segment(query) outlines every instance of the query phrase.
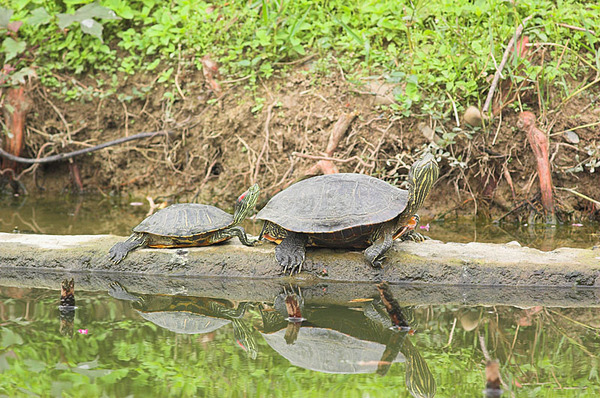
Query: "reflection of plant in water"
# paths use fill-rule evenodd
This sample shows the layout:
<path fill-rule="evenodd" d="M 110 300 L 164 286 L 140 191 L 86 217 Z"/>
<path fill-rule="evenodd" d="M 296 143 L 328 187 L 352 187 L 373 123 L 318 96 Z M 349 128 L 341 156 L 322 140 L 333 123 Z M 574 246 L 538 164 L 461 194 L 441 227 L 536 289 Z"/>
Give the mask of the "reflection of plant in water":
<path fill-rule="evenodd" d="M 567 386 L 579 388 L 581 393 L 576 396 L 596 396 L 599 379 L 597 369 L 599 362 L 596 352 L 600 346 L 600 325 L 589 324 L 597 318 L 593 311 L 585 309 L 556 309 L 537 306 L 522 309 L 498 306 L 486 309 L 478 308 L 464 308 L 453 314 L 453 320 L 446 352 L 451 355 L 458 354 L 468 357 L 474 372 L 483 374 L 484 362 L 478 362 L 482 357 L 487 360 L 496 358 L 500 359 L 500 369 L 503 380 L 503 389 L 511 391 L 512 396 L 530 391 L 535 394 Z M 568 312 L 575 312 L 582 317 L 578 320 L 570 317 Z M 463 343 L 471 346 L 472 351 L 461 348 L 447 348 L 455 346 L 463 347 Z M 434 316 L 430 317 L 428 312 L 430 326 L 437 324 Z"/>
<path fill-rule="evenodd" d="M 51 391 L 64 396 L 263 396 L 290 396 L 319 397 L 323 396 L 370 397 L 408 396 L 405 383 L 405 365 L 399 364 L 391 367 L 384 378 L 374 374 L 346 375 L 320 373 L 294 366 L 273 351 L 262 338 L 256 340 L 258 355 L 255 361 L 233 343 L 234 333 L 231 327 L 220 328 L 209 336 L 177 334 L 141 319 L 128 303 L 99 294 L 83 292 L 77 298 L 78 311 L 74 327 L 89 329 L 87 337 L 76 333 L 71 339 L 59 335 L 57 292 L 37 289 L 19 293 L 2 288 L 0 292 L 0 305 L 5 309 L 0 315 L 0 395 L 22 396 L 28 392 L 45 396 Z M 410 341 L 423 357 L 435 377 L 439 397 L 480 397 L 485 384 L 483 356 L 478 336 L 483 335 L 490 357 L 499 359 L 503 379 L 518 396 L 565 396 L 565 391 L 575 389 L 571 396 L 597 397 L 599 383 L 596 373 L 600 343 L 596 309 L 562 309 L 545 308 L 539 312 L 503 306 L 466 308 L 449 305 L 415 307 L 414 315 L 420 326 Z M 256 327 L 262 323 L 257 311 L 248 310 L 242 319 Z M 517 325 L 529 316 L 531 326 Z M 515 387 L 516 380 L 523 387 Z"/>

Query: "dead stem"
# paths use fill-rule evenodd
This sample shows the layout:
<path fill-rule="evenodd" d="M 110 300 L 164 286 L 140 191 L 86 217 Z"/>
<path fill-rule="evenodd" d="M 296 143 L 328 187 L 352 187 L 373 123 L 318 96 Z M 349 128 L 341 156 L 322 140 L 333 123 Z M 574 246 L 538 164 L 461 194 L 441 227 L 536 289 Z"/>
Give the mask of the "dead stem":
<path fill-rule="evenodd" d="M 547 222 L 554 223 L 555 219 L 554 201 L 552 189 L 553 189 L 551 170 L 548 151 L 549 144 L 546 134 L 536 127 L 536 118 L 533 113 L 526 111 L 519 114 L 518 127 L 525 131 L 526 135 L 535 157 L 537 166 L 537 173 L 540 186 L 541 198 Z"/>
<path fill-rule="evenodd" d="M 48 97 L 44 93 L 42 88 L 38 88 L 37 90 L 40 94 L 41 97 L 52 107 L 59 117 L 64 125 L 66 130 L 67 136 L 69 143 L 71 140 L 71 134 L 69 125 L 62 113 L 60 111 Z"/>
<path fill-rule="evenodd" d="M 449 336 L 448 343 L 442 348 L 446 348 L 450 347 L 452 342 L 455 329 L 457 323 L 457 319 L 455 316 L 454 319 L 451 330 Z"/>
<path fill-rule="evenodd" d="M 502 60 L 500 64 L 497 68 L 485 102 L 482 111 L 483 114 L 487 113 L 497 85 L 501 76 L 502 71 L 508 59 L 510 52 L 515 44 L 519 38 L 524 28 L 524 24 L 534 16 L 530 15 L 531 16 L 526 17 L 522 22 L 517 28 L 513 36 L 510 40 L 504 53 Z"/>
<path fill-rule="evenodd" d="M 571 193 L 582 198 L 591 202 L 598 206 L 600 206 L 600 202 L 585 195 L 580 193 L 573 189 L 560 187 L 555 187 L 555 189 L 559 190 L 563 190 Z"/>
<path fill-rule="evenodd" d="M 332 157 L 333 153 L 336 151 L 340 141 L 344 136 L 353 120 L 358 116 L 358 112 L 352 112 L 349 114 L 342 114 L 334 125 L 330 134 L 327 146 L 323 156 L 319 157 L 313 157 L 312 155 L 308 155 L 295 152 L 292 154 L 295 156 L 318 160 L 318 162 L 306 172 L 306 175 L 315 175 L 320 173 L 325 174 L 332 174 L 338 172 L 337 168 L 333 163 L 336 159 Z M 362 162 L 361 158 L 355 157 L 349 159 L 345 159 L 342 163 L 357 159 Z"/>
<path fill-rule="evenodd" d="M 506 363 L 509 363 L 512 356 L 518 335 L 519 334 L 520 326 L 521 325 L 517 324 L 514 337 L 511 345 L 509 353 L 506 360 Z"/>
<path fill-rule="evenodd" d="M 361 164 L 366 167 L 372 167 L 375 165 L 366 163 L 361 159 L 357 155 L 350 158 L 345 159 L 341 159 L 323 156 L 317 156 L 304 154 L 296 152 L 293 152 L 292 155 L 298 157 L 305 158 L 313 160 L 333 161 L 341 163 L 346 163 L 354 161 L 358 161 Z"/>
<path fill-rule="evenodd" d="M 269 126 L 271 121 L 273 108 L 278 102 L 274 100 L 269 106 L 267 110 L 267 116 L 264 127 L 265 135 L 265 139 L 262 147 L 257 159 L 254 170 L 254 173 L 251 179 L 251 184 L 256 183 L 260 170 L 260 164 L 263 156 L 265 153 L 267 157 L 265 161 L 268 161 L 268 153 L 269 147 L 270 131 Z"/>

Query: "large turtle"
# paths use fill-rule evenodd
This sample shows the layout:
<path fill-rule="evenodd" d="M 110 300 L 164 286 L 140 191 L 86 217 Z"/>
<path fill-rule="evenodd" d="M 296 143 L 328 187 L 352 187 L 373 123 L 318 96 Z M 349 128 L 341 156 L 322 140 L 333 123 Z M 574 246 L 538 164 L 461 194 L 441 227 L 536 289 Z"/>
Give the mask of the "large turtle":
<path fill-rule="evenodd" d="M 259 306 L 263 324 L 259 331 L 268 345 L 294 365 L 319 372 L 345 374 L 374 373 L 385 376 L 394 363 L 405 362 L 405 380 L 408 392 L 413 396 L 421 398 L 435 396 L 436 388 L 435 379 L 418 349 L 410 341 L 413 330 L 406 319 L 402 319 L 409 328 L 397 328 L 386 311 L 384 303 L 378 298 L 357 306 L 335 305 L 323 306 L 322 301 L 304 303 L 301 296 L 284 294 L 275 297 L 272 310 L 267 311 Z M 289 316 L 288 297 L 302 304 L 302 322 Z M 398 310 L 404 312 L 405 309 L 398 306 Z M 294 338 L 290 339 L 292 329 Z"/>
<path fill-rule="evenodd" d="M 189 203 L 172 205 L 148 217 L 133 229 L 133 233 L 126 241 L 115 244 L 109 251 L 109 257 L 116 264 L 123 260 L 129 252 L 139 247 L 166 248 L 198 246 L 207 246 L 227 240 L 236 235 L 244 245 L 252 246 L 257 240 L 253 238 L 248 238 L 243 227 L 238 225 L 244 220 L 255 205 L 260 191 L 256 183 L 240 196 L 236 201 L 234 214 L 232 215 L 216 207 L 203 204 L 193 204 Z"/>
<path fill-rule="evenodd" d="M 408 191 L 393 186 L 379 179 L 361 174 L 343 173 L 319 176 L 301 181 L 275 195 L 256 216 L 265 221 L 259 239 L 267 239 L 279 243 L 275 250 L 277 260 L 285 272 L 300 271 L 305 257 L 305 246 L 315 246 L 366 249 L 363 255 L 373 267 L 380 267 L 385 254 L 392 246 L 394 239 L 399 238 L 420 241 L 425 239 L 413 230 L 418 222 L 418 217 L 415 213 L 427 197 L 439 174 L 439 168 L 432 154 L 426 154 L 413 164 L 408 175 Z"/>

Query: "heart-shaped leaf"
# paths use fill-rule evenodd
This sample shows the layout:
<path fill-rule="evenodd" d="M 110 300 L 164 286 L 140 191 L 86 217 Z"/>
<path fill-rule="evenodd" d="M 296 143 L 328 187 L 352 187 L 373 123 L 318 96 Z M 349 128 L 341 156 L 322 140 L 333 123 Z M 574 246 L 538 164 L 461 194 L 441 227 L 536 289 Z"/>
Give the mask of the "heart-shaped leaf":
<path fill-rule="evenodd" d="M 31 12 L 31 16 L 28 18 L 27 23 L 31 25 L 35 25 L 46 24 L 51 20 L 51 16 L 48 13 L 43 7 L 39 7 Z"/>
<path fill-rule="evenodd" d="M 4 62 L 6 62 L 16 57 L 16 56 L 24 51 L 26 47 L 26 43 L 23 41 L 17 41 L 9 37 L 4 40 L 2 44 L 2 48 L 5 53 L 5 58 Z"/>
<path fill-rule="evenodd" d="M 81 28 L 83 32 L 97 37 L 102 41 L 102 36 L 103 26 L 99 23 L 92 19 L 85 19 L 80 22 Z"/>

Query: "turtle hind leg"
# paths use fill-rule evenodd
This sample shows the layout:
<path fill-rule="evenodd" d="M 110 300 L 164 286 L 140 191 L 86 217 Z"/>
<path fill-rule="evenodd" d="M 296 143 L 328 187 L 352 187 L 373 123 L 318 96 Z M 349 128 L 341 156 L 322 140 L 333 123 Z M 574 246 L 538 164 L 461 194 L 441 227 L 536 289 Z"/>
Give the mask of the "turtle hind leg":
<path fill-rule="evenodd" d="M 375 268 L 381 268 L 383 260 L 387 251 L 392 247 L 393 243 L 393 234 L 389 229 L 385 228 L 380 231 L 378 238 L 374 239 L 373 244 L 364 251 L 364 255 L 367 261 Z"/>
<path fill-rule="evenodd" d="M 284 274 L 288 272 L 291 274 L 300 272 L 305 259 L 307 236 L 303 234 L 288 232 L 287 237 L 282 240 L 280 244 L 276 246 L 275 253 L 277 261 L 283 269 Z"/>
<path fill-rule="evenodd" d="M 119 263 L 133 250 L 139 247 L 146 246 L 146 239 L 143 235 L 137 234 L 133 234 L 125 241 L 116 243 L 109 251 L 109 257 L 111 261 L 115 264 Z"/>

